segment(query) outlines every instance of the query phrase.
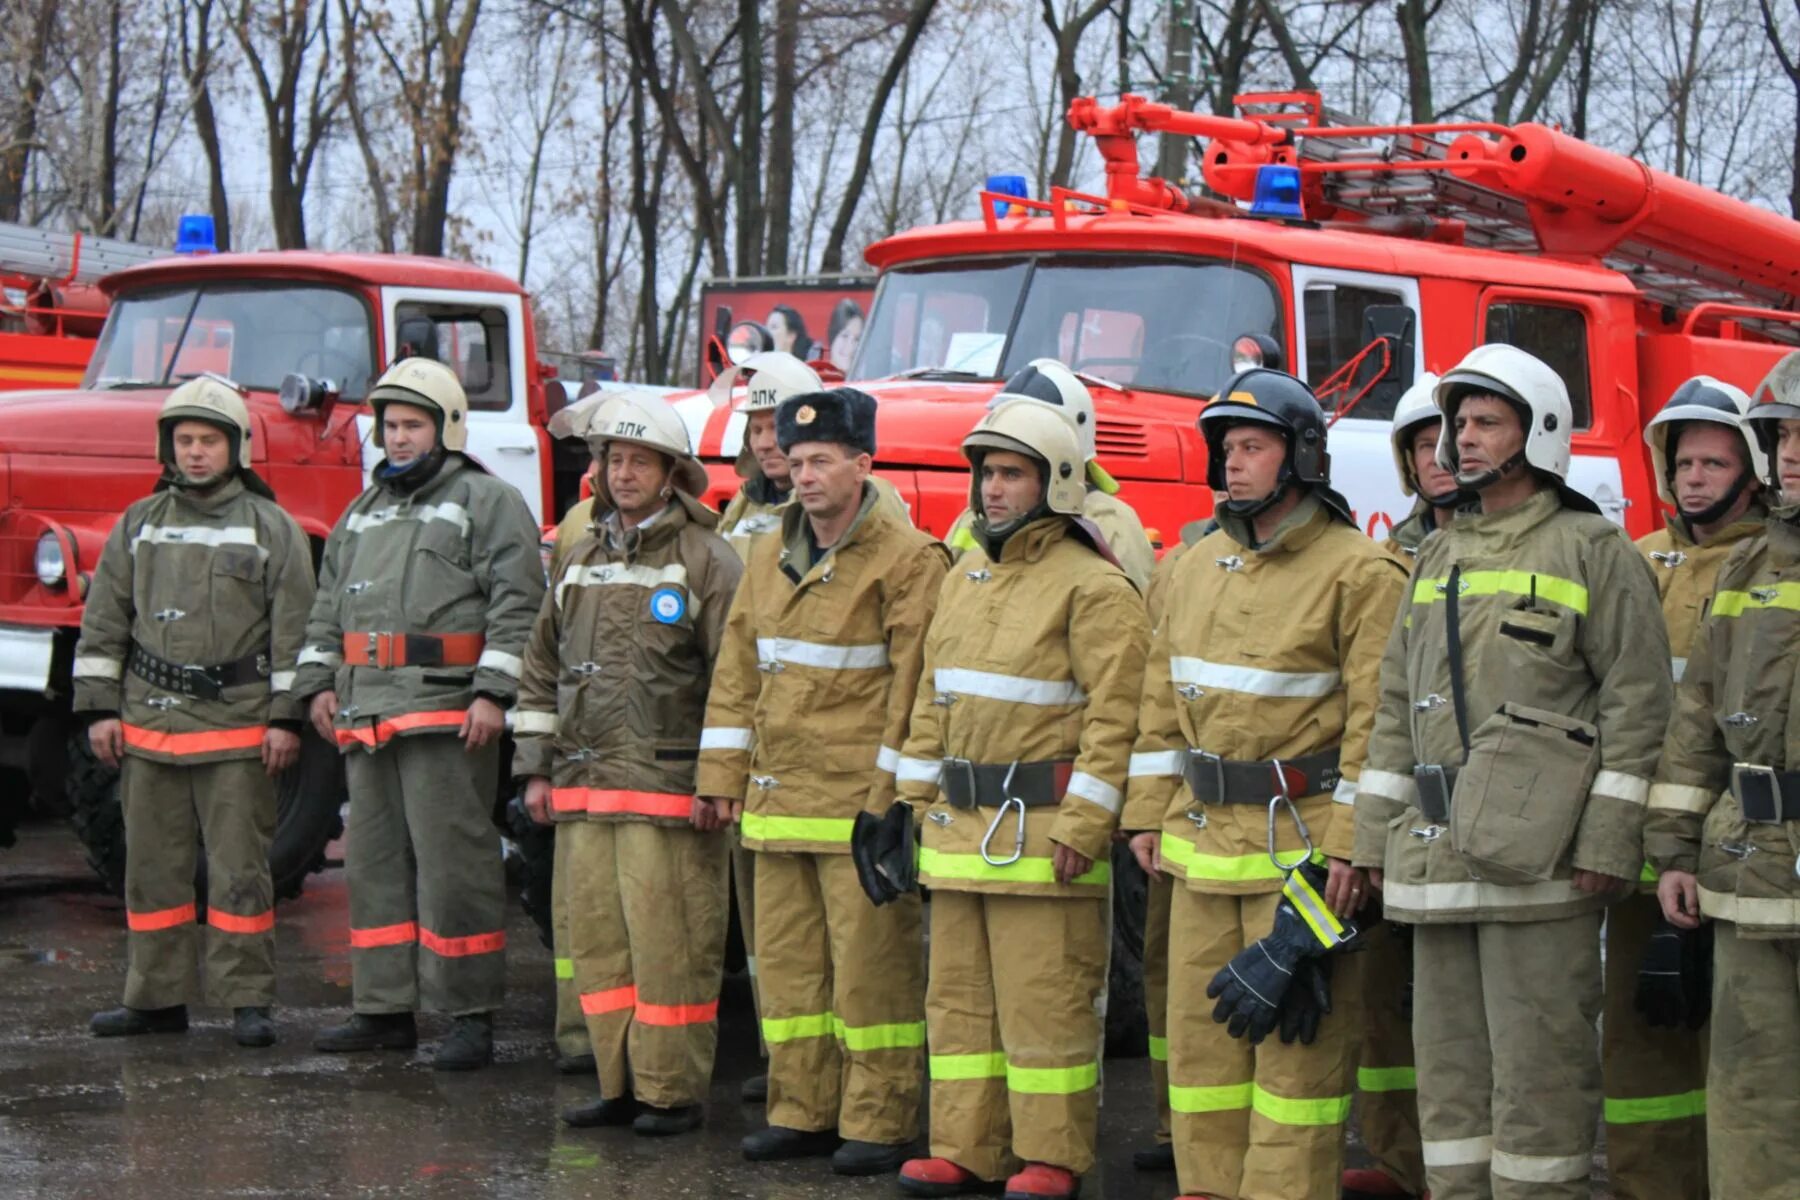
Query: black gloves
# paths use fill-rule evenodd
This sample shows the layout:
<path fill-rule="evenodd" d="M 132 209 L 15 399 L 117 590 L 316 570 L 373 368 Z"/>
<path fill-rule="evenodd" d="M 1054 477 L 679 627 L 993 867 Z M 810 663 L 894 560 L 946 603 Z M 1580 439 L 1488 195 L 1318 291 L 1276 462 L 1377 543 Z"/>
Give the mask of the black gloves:
<path fill-rule="evenodd" d="M 1652 1027 L 1700 1029 L 1709 1019 L 1711 1006 L 1713 933 L 1710 921 L 1693 930 L 1683 930 L 1663 920 L 1651 934 L 1639 966 L 1635 999 L 1636 1008 Z"/>
<path fill-rule="evenodd" d="M 1212 1018 L 1227 1025 L 1228 1034 L 1259 1044 L 1280 1023 L 1284 1041 L 1310 1043 L 1324 1014 L 1330 1011 L 1329 973 L 1306 963 L 1340 950 L 1356 948 L 1362 931 L 1355 921 L 1340 921 L 1322 898 L 1329 871 L 1322 863 L 1306 862 L 1288 873 L 1271 933 L 1238 953 L 1208 984 L 1207 997 L 1217 1000 Z"/>
<path fill-rule="evenodd" d="M 897 801 L 879 818 L 867 812 L 859 812 L 855 817 L 851 839 L 851 853 L 862 888 L 876 906 L 880 906 L 917 889 L 917 849 L 912 806 Z"/>
<path fill-rule="evenodd" d="M 1303 959 L 1296 965 L 1292 982 L 1280 1010 L 1280 1038 L 1285 1045 L 1298 1041 L 1304 1045 L 1311 1045 L 1315 1040 L 1322 1018 L 1331 1012 L 1331 979 L 1334 959 L 1328 955 Z"/>

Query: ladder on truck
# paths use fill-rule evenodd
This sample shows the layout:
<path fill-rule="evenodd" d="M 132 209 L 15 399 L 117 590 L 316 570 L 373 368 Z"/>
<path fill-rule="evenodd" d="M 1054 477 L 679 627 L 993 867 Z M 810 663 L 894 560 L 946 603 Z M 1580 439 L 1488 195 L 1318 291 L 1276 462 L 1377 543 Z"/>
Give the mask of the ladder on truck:
<path fill-rule="evenodd" d="M 0 276 L 14 286 L 25 287 L 40 280 L 65 284 L 93 284 L 103 276 L 127 267 L 172 255 L 172 250 L 122 240 L 52 231 L 0 221 Z"/>

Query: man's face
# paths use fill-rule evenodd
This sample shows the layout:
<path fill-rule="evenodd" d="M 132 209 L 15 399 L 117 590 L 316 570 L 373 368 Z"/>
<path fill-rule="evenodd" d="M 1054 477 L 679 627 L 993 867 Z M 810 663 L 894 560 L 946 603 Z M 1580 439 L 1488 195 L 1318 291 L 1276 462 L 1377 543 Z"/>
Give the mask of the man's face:
<path fill-rule="evenodd" d="M 1231 500 L 1245 502 L 1261 500 L 1275 492 L 1286 457 L 1286 442 L 1282 434 L 1272 427 L 1255 424 L 1243 424 L 1227 430 L 1223 437 L 1226 489 Z"/>
<path fill-rule="evenodd" d="M 1680 512 L 1690 515 L 1702 512 L 1725 499 L 1745 470 L 1747 455 L 1742 436 L 1734 429 L 1708 422 L 1690 422 L 1681 430 L 1673 451 L 1673 489 Z"/>
<path fill-rule="evenodd" d="M 791 445 L 787 452 L 788 469 L 797 501 L 809 515 L 829 520 L 841 515 L 846 509 L 860 503 L 862 484 L 869 474 L 871 457 L 838 443 L 803 442 Z"/>
<path fill-rule="evenodd" d="M 746 444 L 764 476 L 779 484 L 787 482 L 789 476 L 788 458 L 782 453 L 777 442 L 775 413 L 772 409 L 748 413 L 745 431 Z"/>
<path fill-rule="evenodd" d="M 1425 496 L 1444 496 L 1456 490 L 1455 478 L 1436 463 L 1436 448 L 1442 424 L 1440 420 L 1427 422 L 1414 428 L 1409 457 L 1419 492 Z"/>
<path fill-rule="evenodd" d="M 172 432 L 174 458 L 178 469 L 188 481 L 199 484 L 222 475 L 231 467 L 231 445 L 229 436 L 221 429 L 207 422 L 195 420 L 183 420 L 176 423 Z"/>
<path fill-rule="evenodd" d="M 636 519 L 650 514 L 663 504 L 662 493 L 670 478 L 672 465 L 666 455 L 647 447 L 623 442 L 609 442 L 607 448 L 605 467 L 607 488 L 615 506 L 622 515 Z"/>
<path fill-rule="evenodd" d="M 1800 420 L 1781 420 L 1779 424 L 1776 452 L 1776 473 L 1783 496 L 1790 499 L 1800 499 Z"/>
<path fill-rule="evenodd" d="M 985 517 L 991 526 L 1003 525 L 1029 514 L 1042 502 L 1045 491 L 1039 467 L 1034 460 L 1020 453 L 1001 450 L 990 450 L 982 457 L 980 469 L 980 497 Z"/>
<path fill-rule="evenodd" d="M 390 402 L 383 407 L 382 426 L 383 450 L 390 465 L 404 467 L 430 454 L 437 442 L 436 421 L 429 410 L 409 404 Z"/>
<path fill-rule="evenodd" d="M 1454 425 L 1459 462 L 1459 474 L 1467 479 L 1497 469 L 1520 452 L 1524 444 L 1525 432 L 1518 413 L 1511 403 L 1497 396 L 1486 394 L 1476 394 L 1465 397 L 1456 408 Z"/>

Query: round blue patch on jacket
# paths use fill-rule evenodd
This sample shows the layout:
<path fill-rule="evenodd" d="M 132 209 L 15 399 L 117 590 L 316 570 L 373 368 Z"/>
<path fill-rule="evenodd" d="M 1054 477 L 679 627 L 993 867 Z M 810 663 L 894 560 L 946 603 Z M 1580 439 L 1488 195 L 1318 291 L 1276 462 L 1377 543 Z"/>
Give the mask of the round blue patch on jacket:
<path fill-rule="evenodd" d="M 683 595 L 677 588 L 665 587 L 652 592 L 649 603 L 651 615 L 656 621 L 666 624 L 676 624 L 685 615 L 686 603 Z"/>

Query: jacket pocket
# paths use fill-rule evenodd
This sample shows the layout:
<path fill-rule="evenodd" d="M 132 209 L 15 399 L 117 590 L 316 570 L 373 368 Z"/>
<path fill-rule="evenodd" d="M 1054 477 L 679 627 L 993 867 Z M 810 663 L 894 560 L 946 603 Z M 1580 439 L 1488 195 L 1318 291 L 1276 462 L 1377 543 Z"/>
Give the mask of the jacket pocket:
<path fill-rule="evenodd" d="M 1564 715 L 1508 702 L 1473 731 L 1467 761 L 1455 783 L 1450 820 L 1452 846 L 1477 878 L 1503 885 L 1520 885 L 1550 880 L 1569 853 L 1589 789 L 1598 770 L 1598 739 L 1596 727 Z"/>

